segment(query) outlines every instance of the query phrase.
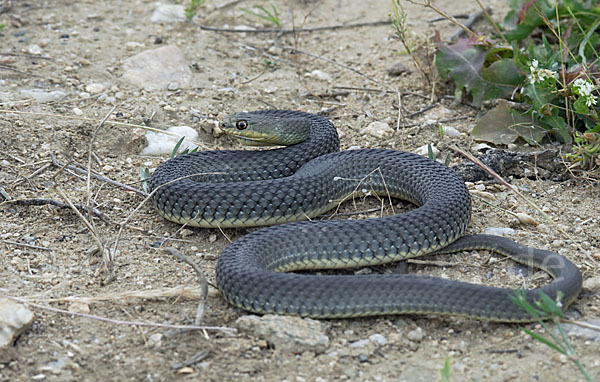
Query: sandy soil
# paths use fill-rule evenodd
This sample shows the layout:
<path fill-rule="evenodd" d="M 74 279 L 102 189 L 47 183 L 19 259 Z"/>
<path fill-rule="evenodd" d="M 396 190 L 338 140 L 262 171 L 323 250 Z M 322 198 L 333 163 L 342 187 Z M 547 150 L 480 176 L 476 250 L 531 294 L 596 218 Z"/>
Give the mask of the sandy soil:
<path fill-rule="evenodd" d="M 134 213 L 143 196 L 92 178 L 90 193 L 84 180 L 52 164 L 51 153 L 59 160 L 87 169 L 89 147 L 93 145 L 92 169 L 112 179 L 139 188 L 139 167 L 154 168 L 168 157 L 141 156 L 143 130 L 108 123 L 95 132 L 99 121 L 116 106 L 109 119 L 161 128 L 186 124 L 197 128 L 204 148 L 211 149 L 238 147 L 234 141 L 213 135 L 214 122 L 224 113 L 270 107 L 322 111 L 339 127 L 343 147 L 383 147 L 412 151 L 431 142 L 455 162 L 461 160 L 448 147 L 454 145 L 467 149 L 473 144 L 468 135 L 478 111 L 452 101 L 452 90 L 439 83 L 434 103 L 421 78 L 388 25 L 295 34 L 242 34 L 206 32 L 189 23 L 150 23 L 154 2 L 144 0 L 103 2 L 55 0 L 35 4 L 16 2 L 13 10 L 0 16 L 8 26 L 0 33 L 1 53 L 18 53 L 0 67 L 0 108 L 15 111 L 0 114 L 0 185 L 15 199 L 45 198 L 84 204 L 89 199 L 110 221 L 92 220 L 98 238 L 111 247 L 117 238 L 119 223 L 134 214 L 123 232 L 114 259 L 114 279 L 109 280 L 93 234 L 71 210 L 49 206 L 0 205 L 0 273 L 2 294 L 21 297 L 44 305 L 127 321 L 143 321 L 187 325 L 192 324 L 198 300 L 179 295 L 163 298 L 122 298 L 120 294 L 143 292 L 152 297 L 175 287 L 186 286 L 197 296 L 198 280 L 189 266 L 162 252 L 162 239 L 200 264 L 212 283 L 217 256 L 229 243 L 249 231 L 185 229 L 161 219 L 148 203 Z M 446 356 L 452 359 L 452 380 L 581 380 L 571 362 L 520 332 L 519 325 L 494 324 L 449 317 L 389 317 L 329 321 L 330 349 L 322 353 L 281 351 L 264 340 L 241 332 L 231 336 L 218 331 L 174 333 L 165 328 L 120 325 L 33 308 L 36 321 L 0 359 L 0 375 L 4 381 L 29 380 L 277 380 L 300 381 L 358 380 L 437 380 Z M 493 200 L 475 199 L 471 232 L 481 232 L 487 227 L 511 227 L 517 232 L 511 237 L 527 245 L 556 250 L 581 266 L 585 279 L 599 275 L 594 267 L 600 256 L 598 185 L 577 178 L 560 183 L 541 179 L 511 178 L 514 183 L 570 235 L 565 238 L 525 203 L 501 187 L 487 183 L 478 186 L 493 195 Z M 159 44 L 178 45 L 193 71 L 191 85 L 172 91 L 143 91 L 120 80 L 124 59 Z M 390 1 L 325 0 L 321 4 L 286 1 L 276 2 L 283 24 L 313 26 L 386 20 Z M 409 271 L 497 285 L 522 286 L 523 279 L 512 263 L 501 261 L 490 265 L 487 254 L 463 254 L 436 259 L 451 263 L 455 266 L 411 265 Z M 238 8 L 254 2 L 220 8 L 210 0 L 197 21 L 210 26 L 262 25 Z M 204 325 L 228 326 L 245 313 L 230 307 L 212 287 L 206 305 Z M 455 31 L 447 22 L 429 23 L 437 15 L 413 5 L 409 9 L 409 24 L 421 42 L 437 28 L 444 37 Z M 361 131 L 372 121 L 384 121 L 395 128 L 398 115 L 398 89 L 401 93 L 404 116 L 433 104 L 433 108 L 404 120 L 391 138 L 377 139 Z M 593 376 L 600 379 L 599 342 L 572 337 L 574 349 Z M 581 295 L 568 315 L 587 321 L 600 319 L 598 293 L 588 292 Z M 64 90 L 68 96 L 59 102 L 39 103 L 21 96 L 20 89 Z M 537 226 L 521 225 L 510 215 L 488 205 L 529 214 L 543 223 Z M 386 336 L 387 344 L 352 348 L 348 344 L 375 334 Z M 453 0 L 442 5 L 451 13 L 470 13 L 477 5 Z M 461 137 L 440 136 L 437 122 L 441 120 L 462 132 Z M 398 77 L 390 76 L 386 69 L 399 60 L 411 71 Z M 56 300 L 70 296 L 107 298 L 85 304 Z M 89 84 L 102 84 L 105 90 L 88 98 L 81 95 Z M 209 355 L 185 368 L 182 363 L 203 350 Z M 406 335 L 420 326 L 424 334 L 420 341 L 410 341 Z M 331 82 L 306 75 L 318 69 L 330 75 Z M 32 43 L 42 47 L 42 57 L 25 54 Z M 531 272 L 525 282 L 535 284 L 540 274 Z M 77 115 L 95 120 L 90 122 L 69 118 Z M 288 46 L 309 54 L 290 54 Z"/>

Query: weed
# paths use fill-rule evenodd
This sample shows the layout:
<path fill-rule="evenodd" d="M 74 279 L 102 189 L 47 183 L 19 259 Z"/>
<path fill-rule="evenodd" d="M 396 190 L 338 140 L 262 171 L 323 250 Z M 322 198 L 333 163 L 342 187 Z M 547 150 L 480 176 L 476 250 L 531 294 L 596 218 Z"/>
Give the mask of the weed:
<path fill-rule="evenodd" d="M 451 45 L 438 41 L 439 50 L 436 59 L 436 66 L 441 76 L 454 82 L 459 94 L 470 94 L 474 106 L 480 106 L 487 100 L 502 98 L 514 100 L 526 110 L 514 109 L 506 103 L 500 103 L 492 110 L 494 117 L 476 126 L 472 133 L 474 138 L 501 144 L 511 143 L 520 138 L 533 145 L 538 144 L 546 137 L 571 145 L 573 151 L 565 157 L 572 162 L 572 168 L 600 171 L 600 121 L 598 100 L 600 84 L 600 9 L 591 3 L 573 0 L 558 1 L 538 0 L 513 0 L 511 4 L 511 10 L 500 24 L 493 24 L 497 33 L 485 36 L 470 32 L 470 37 L 461 39 Z M 424 6 L 434 6 L 425 1 Z"/>
<path fill-rule="evenodd" d="M 241 10 L 251 15 L 255 16 L 264 20 L 272 23 L 278 27 L 282 27 L 282 25 L 278 12 L 276 8 L 273 4 L 270 4 L 271 10 L 267 9 L 264 5 L 255 5 L 250 8 L 241 8 Z"/>
<path fill-rule="evenodd" d="M 563 315 L 560 302 L 553 301 L 550 297 L 543 293 L 540 293 L 540 299 L 535 301 L 533 306 L 526 298 L 525 290 L 515 290 L 511 300 L 518 306 L 529 313 L 530 316 L 540 324 L 548 337 L 545 337 L 533 331 L 526 328 L 521 328 L 521 330 L 530 336 L 535 340 L 568 357 L 578 368 L 587 381 L 593 381 L 583 365 L 579 360 L 560 322 Z M 553 332 L 544 321 L 546 319 L 551 319 L 559 331 L 560 337 Z M 556 301 L 560 301 L 562 297 L 559 291 Z"/>
<path fill-rule="evenodd" d="M 190 1 L 189 5 L 185 8 L 185 13 L 186 19 L 191 22 L 193 18 L 197 13 L 198 8 L 204 4 L 206 0 L 190 0 Z"/>

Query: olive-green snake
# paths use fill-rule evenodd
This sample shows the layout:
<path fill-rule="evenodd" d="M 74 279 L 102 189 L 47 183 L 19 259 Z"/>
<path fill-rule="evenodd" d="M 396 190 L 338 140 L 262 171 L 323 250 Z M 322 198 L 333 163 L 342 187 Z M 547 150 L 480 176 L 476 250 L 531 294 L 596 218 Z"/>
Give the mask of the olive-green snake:
<path fill-rule="evenodd" d="M 223 130 L 249 145 L 287 145 L 282 148 L 267 150 L 242 150 L 206 151 L 177 156 L 160 165 L 151 178 L 154 203 L 161 215 L 174 222 L 201 227 L 239 227 L 275 225 L 252 232 L 233 243 L 220 255 L 216 269 L 217 286 L 224 298 L 232 304 L 248 311 L 318 317 L 349 317 L 391 314 L 448 314 L 497 321 L 532 321 L 531 316 L 511 301 L 512 290 L 431 277 L 401 274 L 335 275 L 320 275 L 308 273 L 284 273 L 292 271 L 359 267 L 393 262 L 434 252 L 448 253 L 466 249 L 486 249 L 508 256 L 519 262 L 547 270 L 555 280 L 540 288 L 525 291 L 528 301 L 534 302 L 542 291 L 555 300 L 562 295 L 561 305 L 564 309 L 578 296 L 582 281 L 581 273 L 569 260 L 555 253 L 523 246 L 505 238 L 485 235 L 462 236 L 470 222 L 471 204 L 469 193 L 461 179 L 445 166 L 422 156 L 395 150 L 373 149 L 340 151 L 336 128 L 325 118 L 297 111 L 268 110 L 228 115 L 223 124 Z M 309 220 L 339 205 L 341 201 L 364 192 L 408 200 L 419 207 L 408 212 L 385 217 L 354 220 Z"/>

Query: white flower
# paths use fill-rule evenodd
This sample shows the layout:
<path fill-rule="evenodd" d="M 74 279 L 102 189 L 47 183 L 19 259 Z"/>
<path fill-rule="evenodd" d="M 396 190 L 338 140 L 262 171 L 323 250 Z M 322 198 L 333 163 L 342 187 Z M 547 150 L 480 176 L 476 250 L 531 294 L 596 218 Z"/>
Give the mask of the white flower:
<path fill-rule="evenodd" d="M 558 81 L 558 73 L 547 69 L 539 69 L 539 63 L 537 59 L 532 59 L 529 69 L 531 74 L 530 73 L 529 79 L 531 84 L 534 84 L 538 82 L 542 82 L 549 78 L 553 78 Z"/>
<path fill-rule="evenodd" d="M 585 80 L 581 78 L 577 78 L 572 84 L 574 91 L 581 97 L 585 97 L 585 102 L 587 107 L 591 107 L 592 105 L 596 105 L 597 101 L 597 97 L 591 93 L 595 90 L 595 86 L 589 81 Z"/>

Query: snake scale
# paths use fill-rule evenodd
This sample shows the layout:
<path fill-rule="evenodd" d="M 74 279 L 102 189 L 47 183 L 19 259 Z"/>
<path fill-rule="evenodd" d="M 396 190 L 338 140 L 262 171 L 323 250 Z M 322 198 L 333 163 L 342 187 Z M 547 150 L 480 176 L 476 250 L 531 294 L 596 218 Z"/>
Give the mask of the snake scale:
<path fill-rule="evenodd" d="M 174 157 L 157 167 L 150 181 L 155 206 L 166 219 L 186 225 L 215 228 L 269 226 L 252 232 L 229 245 L 220 256 L 216 268 L 217 286 L 224 298 L 233 305 L 252 312 L 297 315 L 321 318 L 366 316 L 390 314 L 440 314 L 464 316 L 477 319 L 508 322 L 531 321 L 532 317 L 511 301 L 513 290 L 431 277 L 406 274 L 326 275 L 294 271 L 359 267 L 393 262 L 434 252 L 441 253 L 480 249 L 494 251 L 527 265 L 544 269 L 554 277 L 553 281 L 543 287 L 526 291 L 526 298 L 532 303 L 543 292 L 553 299 L 560 297 L 563 309 L 573 302 L 581 289 L 582 277 L 577 267 L 564 257 L 552 252 L 524 246 L 502 237 L 485 235 L 463 236 L 470 221 L 471 205 L 469 193 L 461 179 L 445 166 L 422 156 L 401 151 L 382 149 L 339 150 L 339 140 L 334 124 L 322 117 L 298 111 L 265 110 L 256 112 L 231 114 L 223 122 L 223 130 L 249 146 L 277 145 L 286 147 L 267 150 L 238 150 L 204 151 Z M 353 220 L 309 220 L 335 207 L 341 202 L 365 191 L 382 196 L 407 200 L 419 207 L 404 213 L 385 217 Z"/>

